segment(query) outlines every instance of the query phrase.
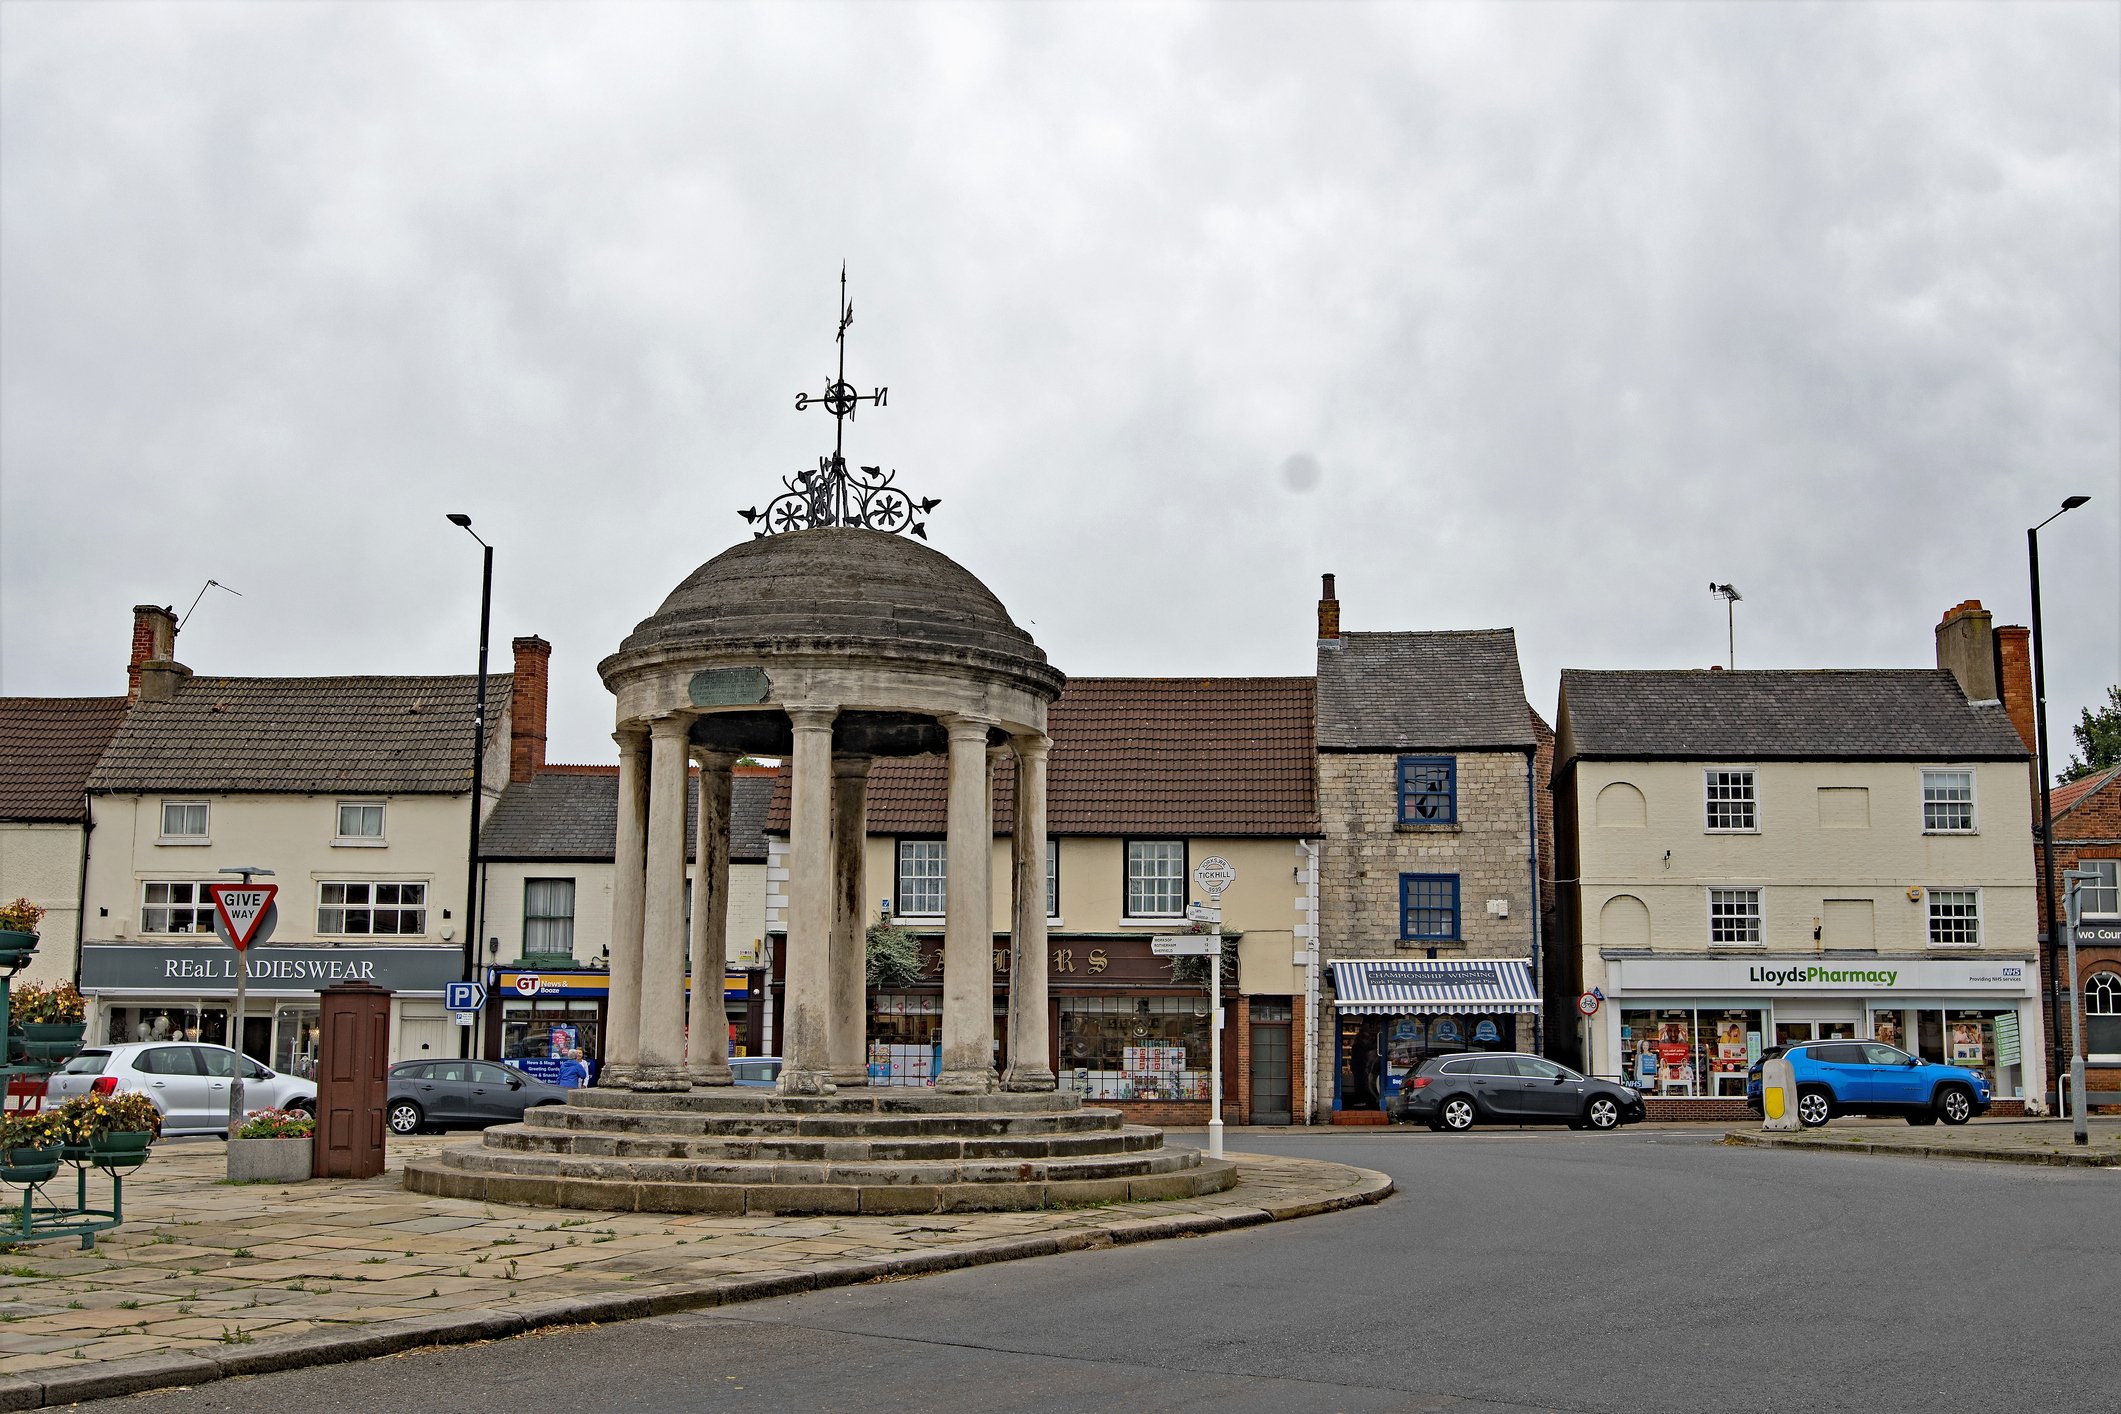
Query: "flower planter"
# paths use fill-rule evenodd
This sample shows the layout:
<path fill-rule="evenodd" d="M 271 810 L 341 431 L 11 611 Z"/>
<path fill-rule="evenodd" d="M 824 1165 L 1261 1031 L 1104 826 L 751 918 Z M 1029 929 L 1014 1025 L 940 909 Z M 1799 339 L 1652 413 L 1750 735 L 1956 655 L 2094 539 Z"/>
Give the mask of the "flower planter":
<path fill-rule="evenodd" d="M 149 1131 L 111 1131 L 98 1136 L 89 1144 L 89 1159 L 95 1166 L 103 1168 L 127 1168 L 136 1167 L 145 1162 L 153 1136 Z"/>
<path fill-rule="evenodd" d="M 233 1182 L 266 1182 L 289 1183 L 305 1181 L 312 1176 L 312 1138 L 230 1139 L 227 1148 L 227 1178 Z"/>
<path fill-rule="evenodd" d="M 22 1022 L 19 1028 L 24 1040 L 34 1043 L 71 1043 L 77 1047 L 85 1040 L 86 1022 L 60 1023 Z"/>
<path fill-rule="evenodd" d="M 39 1148 L 18 1148 L 6 1150 L 0 1157 L 0 1181 L 19 1184 L 40 1183 L 48 1181 L 55 1176 L 62 1157 L 61 1149 L 57 1146 Z"/>

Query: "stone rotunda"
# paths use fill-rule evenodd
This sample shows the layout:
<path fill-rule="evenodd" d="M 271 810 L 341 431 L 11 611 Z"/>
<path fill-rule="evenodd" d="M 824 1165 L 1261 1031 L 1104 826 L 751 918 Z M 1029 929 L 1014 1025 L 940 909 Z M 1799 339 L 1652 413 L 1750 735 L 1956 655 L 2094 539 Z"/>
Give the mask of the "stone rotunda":
<path fill-rule="evenodd" d="M 1044 888 L 1047 710 L 1066 680 L 981 581 L 935 549 L 877 530 L 832 526 L 763 536 L 728 550 L 694 571 L 599 669 L 617 704 L 620 771 L 605 1067 L 596 1087 L 406 1170 L 407 1187 L 439 1195 L 598 1209 L 743 1212 L 911 1212 L 1017 1208 L 1187 1196 L 1230 1187 L 1235 1171 L 1057 1090 L 1049 1056 Z M 879 756 L 946 755 L 949 784 L 941 1069 L 932 1088 L 869 1087 L 863 857 L 868 765 Z M 781 1075 L 776 1091 L 732 1087 L 718 986 L 686 988 L 688 951 L 717 980 L 724 951 L 731 767 L 744 754 L 782 757 L 790 774 L 790 897 Z M 1008 1052 L 998 1073 L 994 1056 L 992 889 L 1011 889 Z M 1008 752 L 1017 765 L 1010 880 L 991 879 L 993 767 Z M 685 894 L 688 763 L 698 763 L 698 883 L 687 948 Z"/>

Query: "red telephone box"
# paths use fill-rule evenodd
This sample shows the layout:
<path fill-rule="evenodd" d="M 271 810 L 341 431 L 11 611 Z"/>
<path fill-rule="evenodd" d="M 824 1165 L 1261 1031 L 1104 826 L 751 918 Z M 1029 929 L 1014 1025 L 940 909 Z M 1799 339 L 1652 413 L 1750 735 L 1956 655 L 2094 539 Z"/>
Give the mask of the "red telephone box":
<path fill-rule="evenodd" d="M 384 1172 L 390 991 L 363 982 L 330 987 L 320 993 L 319 1050 L 317 1081 L 317 1132 L 313 1147 L 313 1176 L 367 1178 Z"/>

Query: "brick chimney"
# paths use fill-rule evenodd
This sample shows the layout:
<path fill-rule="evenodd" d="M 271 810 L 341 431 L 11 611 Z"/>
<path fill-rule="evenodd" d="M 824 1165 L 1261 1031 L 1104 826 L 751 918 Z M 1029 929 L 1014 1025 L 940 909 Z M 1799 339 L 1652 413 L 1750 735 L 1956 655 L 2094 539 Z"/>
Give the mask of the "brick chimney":
<path fill-rule="evenodd" d="M 1998 702 L 1996 654 L 1992 615 L 1976 600 L 1965 601 L 1946 611 L 1935 631 L 1937 666 L 1951 671 L 1970 702 Z"/>
<path fill-rule="evenodd" d="M 510 710 L 511 718 L 510 782 L 528 782 L 546 763 L 548 673 L 551 644 L 535 635 L 512 639 L 514 659 Z"/>
<path fill-rule="evenodd" d="M 2001 697 L 2008 716 L 2029 750 L 2037 752 L 2034 697 L 2030 649 L 2030 630 L 2022 626 L 2003 626 L 1995 629 L 1997 674 Z"/>
<path fill-rule="evenodd" d="M 1329 573 L 1322 576 L 1322 594 L 1318 604 L 1318 639 L 1323 640 L 1337 640 L 1340 636 L 1340 607 L 1335 588 L 1335 575 Z"/>
<path fill-rule="evenodd" d="M 133 608 L 134 620 L 128 676 L 128 702 L 136 702 L 142 699 L 142 668 L 149 663 L 173 664 L 177 620 L 172 608 L 141 603 Z M 167 700 L 167 692 L 163 694 L 153 700 Z"/>

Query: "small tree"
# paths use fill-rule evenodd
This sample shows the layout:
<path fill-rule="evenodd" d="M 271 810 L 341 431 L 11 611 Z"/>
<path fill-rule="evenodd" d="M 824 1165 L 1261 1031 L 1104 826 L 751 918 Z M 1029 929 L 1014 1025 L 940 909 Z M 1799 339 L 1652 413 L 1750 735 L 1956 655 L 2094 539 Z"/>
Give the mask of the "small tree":
<path fill-rule="evenodd" d="M 2079 722 L 2072 728 L 2082 756 L 2074 755 L 2058 774 L 2058 781 L 2065 782 L 2076 780 L 2121 763 L 2121 685 L 2111 685 L 2107 690 L 2106 705 L 2095 713 L 2090 707 L 2082 709 Z"/>
<path fill-rule="evenodd" d="M 868 986 L 877 988 L 896 989 L 916 985 L 926 972 L 917 936 L 904 929 L 879 920 L 866 929 L 866 970 Z"/>
<path fill-rule="evenodd" d="M 1206 988 L 1209 980 L 1209 957 L 1202 955 L 1185 955 L 1168 959 L 1174 985 Z M 1222 936 L 1223 981 L 1226 987 L 1234 983 L 1237 976 L 1238 960 L 1238 945 L 1243 935 L 1239 931 L 1225 930 Z"/>

